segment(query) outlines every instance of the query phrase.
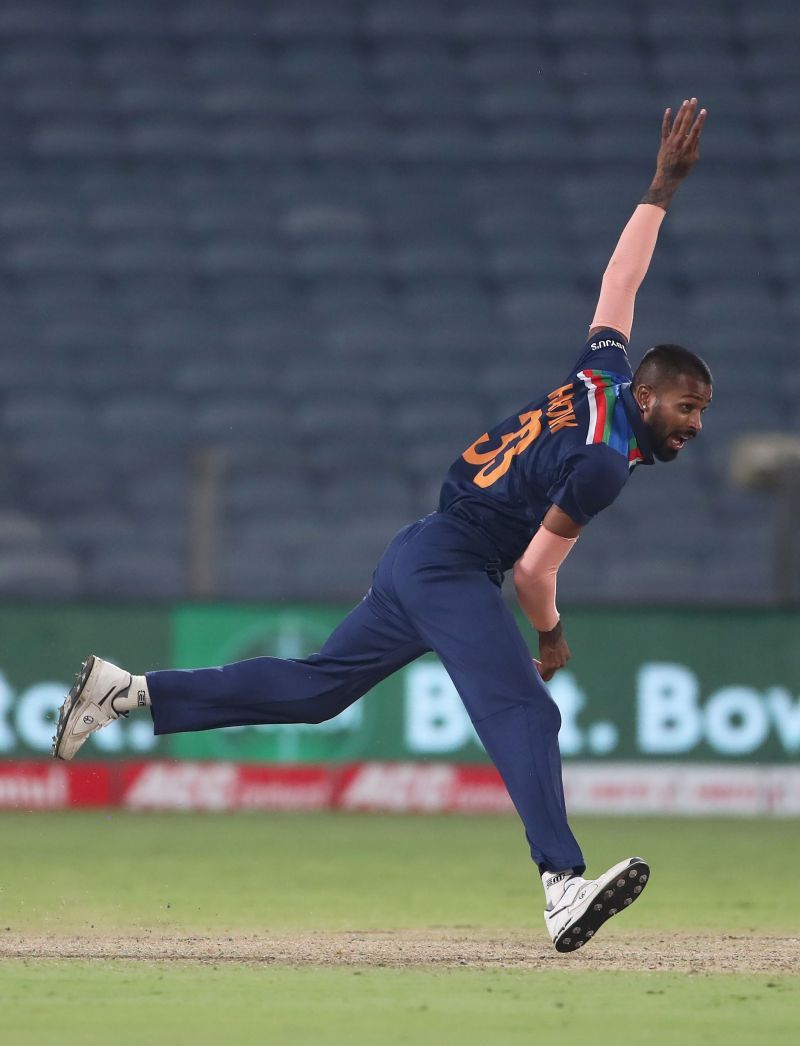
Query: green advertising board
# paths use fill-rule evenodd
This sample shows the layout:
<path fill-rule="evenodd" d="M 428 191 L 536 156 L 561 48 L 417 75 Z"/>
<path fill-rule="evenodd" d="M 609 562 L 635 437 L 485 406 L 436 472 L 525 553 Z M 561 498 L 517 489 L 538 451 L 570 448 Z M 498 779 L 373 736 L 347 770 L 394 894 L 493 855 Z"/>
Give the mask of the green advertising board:
<path fill-rule="evenodd" d="M 644 759 L 784 763 L 800 760 L 800 614 L 765 611 L 579 609 L 565 612 L 565 625 L 574 658 L 549 686 L 562 714 L 561 747 L 565 759 L 598 760 Z M 183 605 L 170 610 L 70 607 L 0 607 L 0 758 L 42 756 L 49 751 L 53 716 L 83 656 L 92 651 L 137 671 L 163 667 L 203 667 L 256 656 L 302 657 L 318 649 L 348 609 L 344 607 Z M 93 758 L 128 756 L 279 762 L 341 762 L 364 759 L 422 759 L 479 762 L 487 760 L 450 679 L 434 655 L 426 655 L 385 681 L 335 719 L 325 724 L 247 727 L 153 738 L 149 716 L 135 716 L 92 737 L 86 751 Z M 521 627 L 533 645 L 533 634 L 523 620 Z"/>
<path fill-rule="evenodd" d="M 564 757 L 597 760 L 646 758 L 783 762 L 800 759 L 800 615 L 765 611 L 579 610 L 565 614 L 565 625 L 574 658 L 555 678 L 549 687 L 562 712 L 561 746 Z M 323 726 L 267 726 L 176 736 L 171 750 L 182 757 L 301 761 L 368 759 L 422 759 L 482 761 L 486 758 L 451 681 L 437 658 L 427 655 L 377 686 L 366 698 Z M 174 621 L 174 654 L 179 667 L 214 664 L 261 655 L 296 658 L 318 649 L 345 612 L 315 608 L 247 608 L 187 606 L 177 609 Z M 534 637 L 526 621 L 520 623 L 533 648 Z"/>

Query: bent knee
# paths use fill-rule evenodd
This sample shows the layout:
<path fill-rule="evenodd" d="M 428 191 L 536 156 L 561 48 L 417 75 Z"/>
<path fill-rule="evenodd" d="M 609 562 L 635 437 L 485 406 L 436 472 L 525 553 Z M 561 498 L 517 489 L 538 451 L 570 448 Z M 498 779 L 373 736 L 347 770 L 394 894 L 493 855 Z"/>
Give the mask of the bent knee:
<path fill-rule="evenodd" d="M 313 707 L 304 710 L 303 719 L 302 721 L 311 725 L 317 725 L 332 720 L 353 702 L 347 701 L 345 702 L 339 701 L 322 704 L 318 703 Z"/>

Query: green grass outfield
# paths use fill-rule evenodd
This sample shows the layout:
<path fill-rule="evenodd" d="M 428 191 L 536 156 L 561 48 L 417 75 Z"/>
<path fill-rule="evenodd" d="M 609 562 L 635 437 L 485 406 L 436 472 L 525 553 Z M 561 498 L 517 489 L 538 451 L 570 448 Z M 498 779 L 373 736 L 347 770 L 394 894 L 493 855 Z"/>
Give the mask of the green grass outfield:
<path fill-rule="evenodd" d="M 390 931 L 501 935 L 525 931 L 538 946 L 544 944 L 541 891 L 527 858 L 522 830 L 514 817 L 392 817 L 335 815 L 139 815 L 104 812 L 1 816 L 0 936 L 205 936 Z M 416 966 L 277 965 L 257 963 L 6 958 L 0 962 L 0 1040 L 4 1046 L 153 1043 L 236 1044 L 263 1043 L 524 1043 L 543 1035 L 565 1042 L 617 1043 L 622 1035 L 635 1043 L 787 1043 L 800 1041 L 800 979 L 793 974 L 656 972 L 599 968 L 590 962 L 591 945 L 569 964 L 540 969 Z M 653 878 L 640 902 L 602 930 L 603 939 L 679 934 L 800 936 L 800 907 L 793 879 L 800 855 L 799 825 L 791 821 L 575 819 L 574 826 L 589 858 L 590 875 L 628 854 L 640 853 L 652 862 Z"/>

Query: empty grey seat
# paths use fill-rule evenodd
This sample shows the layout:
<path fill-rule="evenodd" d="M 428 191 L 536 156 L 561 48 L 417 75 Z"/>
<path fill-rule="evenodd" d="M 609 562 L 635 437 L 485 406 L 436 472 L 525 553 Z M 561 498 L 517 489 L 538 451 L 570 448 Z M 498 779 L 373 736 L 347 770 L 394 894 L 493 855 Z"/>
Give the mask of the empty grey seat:
<path fill-rule="evenodd" d="M 607 124 L 589 128 L 587 133 L 580 138 L 580 151 L 591 163 L 601 166 L 611 163 L 615 165 L 627 165 L 643 171 L 647 169 L 647 162 L 652 152 L 652 144 L 637 125 L 632 126 L 626 122 L 623 126 L 613 128 Z M 657 118 L 650 122 L 657 125 Z"/>
<path fill-rule="evenodd" d="M 12 0 L 3 4 L 0 14 L 0 33 L 6 34 L 12 37 L 19 36 L 36 38 L 40 36 L 60 36 L 68 39 L 76 32 L 80 25 L 78 13 L 75 9 L 52 0 L 42 0 L 35 4 L 18 3 Z"/>
<path fill-rule="evenodd" d="M 15 597 L 45 599 L 75 598 L 80 592 L 80 574 L 78 564 L 71 556 L 42 548 L 30 550 L 26 552 L 0 553 L 0 593 L 4 598 Z"/>
<path fill-rule="evenodd" d="M 281 231 L 290 237 L 298 239 L 333 238 L 357 239 L 368 235 L 372 231 L 373 219 L 365 205 L 357 201 L 338 200 L 332 192 L 330 195 L 322 195 L 316 200 L 300 201 L 284 209 L 279 220 Z"/>
<path fill-rule="evenodd" d="M 191 270 L 193 257 L 186 243 L 172 236 L 155 233 L 132 236 L 119 240 L 105 248 L 102 252 L 103 263 L 109 273 L 113 274 L 144 273 L 158 273 L 175 271 L 179 273 Z"/>
<path fill-rule="evenodd" d="M 572 330 L 585 332 L 583 322 L 587 312 L 595 303 L 588 301 L 581 293 L 563 287 L 538 288 L 534 286 L 511 290 L 503 296 L 500 302 L 501 315 L 511 324 L 528 326 L 532 336 L 543 328 L 551 330 L 562 330 L 568 338 Z"/>
<path fill-rule="evenodd" d="M 393 141 L 382 121 L 365 117 L 357 118 L 349 118 L 345 116 L 338 118 L 331 116 L 327 121 L 309 130 L 307 138 L 307 149 L 310 156 L 322 160 L 344 159 L 351 163 L 355 156 L 365 160 L 374 160 L 388 157 L 393 151 Z"/>
<path fill-rule="evenodd" d="M 52 235 L 45 232 L 40 232 L 35 235 L 31 234 L 16 245 L 8 247 L 4 255 L 0 260 L 0 265 L 8 271 L 22 275 L 31 276 L 42 274 L 79 271 L 94 272 L 101 266 L 97 250 L 88 238 L 81 236 L 72 236 L 65 233 Z"/>
<path fill-rule="evenodd" d="M 450 163 L 475 162 L 485 154 L 485 143 L 477 127 L 467 120 L 456 121 L 443 119 L 439 121 L 430 120 L 417 122 L 402 132 L 393 140 L 392 153 L 405 162 L 446 162 Z"/>
<path fill-rule="evenodd" d="M 71 557 L 58 552 L 32 550 L 28 552 L 0 553 L 0 594 L 6 598 L 13 596 L 25 598 L 52 599 L 72 598 L 79 593 L 79 573 L 77 565 Z"/>
<path fill-rule="evenodd" d="M 628 561 L 619 561 L 610 568 L 604 580 L 604 594 L 608 599 L 629 602 L 641 592 L 659 592 L 659 602 L 673 605 L 690 604 L 695 601 L 697 591 L 705 589 L 705 567 L 698 562 L 688 561 L 684 558 L 645 558 L 637 548 L 637 554 Z"/>
<path fill-rule="evenodd" d="M 748 70 L 752 78 L 764 88 L 769 89 L 775 86 L 796 83 L 797 75 L 796 55 L 797 51 L 796 28 L 795 33 L 780 39 L 756 42 L 748 51 L 745 57 L 744 67 Z"/>
<path fill-rule="evenodd" d="M 39 187 L 21 192 L 13 192 L 5 197 L 0 206 L 0 226 L 7 232 L 31 234 L 35 235 L 40 231 L 45 231 L 51 234 L 58 230 L 65 232 L 79 232 L 82 217 L 74 202 L 62 199 L 51 199 L 46 189 Z"/>
<path fill-rule="evenodd" d="M 159 465 L 145 455 L 137 455 L 134 451 L 123 473 L 125 502 L 135 514 L 144 519 L 156 517 L 176 523 L 185 523 L 188 516 L 192 477 L 191 458 L 174 463 L 167 458 L 164 464 Z"/>
<path fill-rule="evenodd" d="M 446 38 L 452 31 L 452 22 L 442 4 L 420 0 L 374 0 L 367 7 L 363 23 L 363 29 L 367 34 L 380 38 L 386 37 L 392 40 L 401 40 L 405 38 Z"/>
<path fill-rule="evenodd" d="M 127 543 L 137 538 L 138 530 L 137 521 L 129 514 L 113 508 L 105 508 L 98 504 L 84 506 L 77 511 L 57 515 L 53 520 L 51 525 L 54 536 L 61 546 L 82 557 L 87 555 L 102 547 L 114 549 L 124 548 Z"/>
<path fill-rule="evenodd" d="M 322 441 L 330 439 L 344 441 L 349 439 L 353 446 L 363 441 L 379 438 L 386 425 L 385 412 L 380 405 L 360 397 L 356 390 L 348 390 L 333 397 L 329 395 L 320 395 L 315 398 L 310 394 L 298 401 L 290 420 L 293 431 L 305 440 Z"/>
<path fill-rule="evenodd" d="M 331 5 L 323 0 L 307 0 L 301 5 L 283 1 L 269 12 L 265 27 L 270 35 L 274 34 L 277 38 L 293 42 L 298 39 L 318 39 L 327 42 L 338 39 L 348 40 L 355 36 L 362 27 L 357 11 L 345 4 Z"/>
<path fill-rule="evenodd" d="M 601 44 L 614 47 L 618 41 L 631 42 L 637 30 L 636 22 L 627 9 L 609 7 L 602 11 L 589 1 L 554 7 L 547 21 L 548 33 L 568 46 L 578 41 L 582 44 L 590 42 L 595 46 Z"/>
<path fill-rule="evenodd" d="M 474 107 L 472 98 L 462 86 L 448 78 L 439 84 L 433 83 L 388 85 L 382 99 L 382 112 L 391 119 L 405 120 L 434 117 L 438 118 L 461 119 L 472 115 Z"/>
<path fill-rule="evenodd" d="M 714 284 L 723 284 L 735 279 L 742 283 L 758 282 L 771 274 L 767 253 L 756 239 L 747 235 L 735 234 L 713 239 L 709 237 L 681 251 L 679 264 L 683 272 L 700 286 L 706 288 Z"/>
<path fill-rule="evenodd" d="M 517 41 L 528 39 L 536 42 L 541 40 L 544 34 L 544 20 L 542 13 L 524 0 L 505 0 L 488 5 L 481 0 L 471 0 L 461 6 L 454 16 L 455 33 L 460 39 L 479 45 L 488 40 L 495 39 Z"/>
<path fill-rule="evenodd" d="M 294 86 L 315 84 L 321 86 L 331 83 L 338 84 L 363 84 L 367 73 L 367 52 L 354 41 L 328 40 L 295 40 L 291 47 L 287 47 L 265 68 L 271 74 L 276 71 Z M 383 53 L 382 49 L 375 54 L 376 59 L 380 59 Z M 262 61 L 261 70 L 265 69 Z"/>
<path fill-rule="evenodd" d="M 276 451 L 290 438 L 290 418 L 280 404 L 268 398 L 255 400 L 252 396 L 230 397 L 213 396 L 207 403 L 197 407 L 194 423 L 194 439 L 200 445 L 215 447 L 231 447 L 238 444 L 256 441 Z"/>
<path fill-rule="evenodd" d="M 797 35 L 797 10 L 792 0 L 775 0 L 767 5 L 744 5 L 736 11 L 738 28 L 745 40 L 756 43 L 779 43 Z"/>
<path fill-rule="evenodd" d="M 84 55 L 79 54 L 72 38 L 60 39 L 56 36 L 49 39 L 19 39 L 6 50 L 0 62 L 0 69 L 16 83 L 37 82 L 56 78 L 68 81 L 72 79 L 82 79 L 86 72 Z"/>
<path fill-rule="evenodd" d="M 90 594 L 108 599 L 120 600 L 137 598 L 158 599 L 166 600 L 179 598 L 186 590 L 186 575 L 183 563 L 175 556 L 147 548 L 128 545 L 123 549 L 106 550 L 95 553 L 86 570 L 86 587 Z"/>
<path fill-rule="evenodd" d="M 33 515 L 17 510 L 6 510 L 0 509 L 0 551 L 12 551 L 41 546 L 45 539 L 45 531 L 41 522 Z"/>
<path fill-rule="evenodd" d="M 550 79 L 542 77 L 541 81 L 502 83 L 491 83 L 482 87 L 473 103 L 474 113 L 483 119 L 493 121 L 516 120 L 533 120 L 539 117 L 551 118 L 554 112 L 560 111 L 565 104 L 565 97 Z"/>
<path fill-rule="evenodd" d="M 489 138 L 491 154 L 496 160 L 514 162 L 546 163 L 550 166 L 559 167 L 566 167 L 578 158 L 578 146 L 574 135 L 562 124 L 556 121 L 546 122 L 533 121 L 529 123 L 521 119 L 507 121 L 498 124 L 493 128 Z"/>
<path fill-rule="evenodd" d="M 460 239 L 432 236 L 426 239 L 420 238 L 399 243 L 392 253 L 392 268 L 399 277 L 409 279 L 427 279 L 431 274 L 445 276 L 476 276 L 482 271 L 475 244 L 465 239 Z"/>
<path fill-rule="evenodd" d="M 216 359 L 205 353 L 200 359 L 183 361 L 174 371 L 174 385 L 180 396 L 211 400 L 219 396 L 227 397 L 232 394 L 252 396 L 257 393 L 267 394 L 276 387 L 276 375 L 267 362 L 237 360 L 234 366 L 230 361 Z"/>
<path fill-rule="evenodd" d="M 646 128 L 657 127 L 659 118 L 667 104 L 659 95 L 643 83 L 636 92 L 632 92 L 627 84 L 612 80 L 605 82 L 601 80 L 593 81 L 590 90 L 580 90 L 569 100 L 573 111 L 585 124 L 597 126 L 616 124 L 616 115 L 624 113 L 624 124 L 636 126 L 640 134 L 646 134 Z"/>
<path fill-rule="evenodd" d="M 673 44 L 684 45 L 688 39 L 696 43 L 699 49 L 714 48 L 724 41 L 729 42 L 735 33 L 736 25 L 731 11 L 726 9 L 723 4 L 711 4 L 701 7 L 687 5 L 682 8 L 673 8 L 667 11 L 657 6 L 649 7 L 644 14 L 644 25 L 646 33 L 653 39 L 668 46 Z"/>
<path fill-rule="evenodd" d="M 335 152 L 342 145 L 335 139 L 335 132 L 326 138 L 323 132 L 319 132 L 325 144 L 319 145 L 318 136 L 303 134 L 300 128 L 286 120 L 280 121 L 273 118 L 266 120 L 241 114 L 238 119 L 229 119 L 223 127 L 208 139 L 207 149 L 227 161 L 258 161 L 273 164 L 297 163 L 307 154 L 314 150 Z"/>
<path fill-rule="evenodd" d="M 370 276 L 381 272 L 386 265 L 383 254 L 372 245 L 359 239 L 354 241 L 340 240 L 319 241 L 315 243 L 306 243 L 296 246 L 289 259 L 283 258 L 284 267 L 288 262 L 296 274 L 315 279 L 327 276 L 337 277 L 355 275 L 365 275 Z"/>
<path fill-rule="evenodd" d="M 187 441 L 190 429 L 190 419 L 184 404 L 174 396 L 165 396 L 154 389 L 149 395 L 127 394 L 125 390 L 120 390 L 114 396 L 106 397 L 96 416 L 99 427 L 113 437 L 129 437 L 133 445 L 170 446 L 181 445 Z"/>
<path fill-rule="evenodd" d="M 125 144 L 118 125 L 110 119 L 72 117 L 42 120 L 30 136 L 30 149 L 34 155 L 49 159 L 62 158 L 66 160 L 93 157 L 119 157 L 125 149 Z"/>
<path fill-rule="evenodd" d="M 576 256 L 576 252 L 560 240 L 549 240 L 542 238 L 524 238 L 519 242 L 498 245 L 490 250 L 487 257 L 487 271 L 502 285 L 510 287 L 515 284 L 525 284 L 560 283 L 572 277 L 578 268 L 580 259 Z"/>
<path fill-rule="evenodd" d="M 561 50 L 558 61 L 558 68 L 561 75 L 569 83 L 579 90 L 588 88 L 602 64 L 602 58 L 598 50 L 597 44 L 588 40 L 576 42 Z M 634 41 L 623 37 L 616 40 L 613 47 L 615 61 L 619 63 L 620 74 L 632 88 L 639 83 L 647 81 L 648 63 L 642 51 Z"/>
<path fill-rule="evenodd" d="M 193 4 L 170 12 L 177 30 L 187 39 L 202 41 L 227 37 L 238 38 L 267 36 L 270 29 L 268 22 L 270 11 L 260 4 L 234 4 L 220 3 L 216 0 L 194 0 Z"/>
<path fill-rule="evenodd" d="M 231 469 L 223 480 L 223 507 L 226 518 L 247 522 L 251 525 L 265 518 L 308 516 L 319 519 L 319 500 L 317 479 L 300 470 L 285 471 L 281 467 L 279 454 L 272 463 L 268 463 L 259 468 Z"/>
<path fill-rule="evenodd" d="M 280 556 L 272 556 L 259 542 L 252 546 L 237 543 L 226 546 L 222 551 L 216 574 L 216 590 L 220 598 L 243 600 L 280 601 L 297 599 L 295 564 Z"/>
<path fill-rule="evenodd" d="M 17 397 L 12 401 L 6 403 L 0 414 L 4 423 L 11 432 L 26 433 L 47 430 L 53 439 L 60 428 L 65 430 L 77 426 L 81 413 L 81 400 L 77 397 L 60 395 L 52 393 L 40 393 Z"/>
<path fill-rule="evenodd" d="M 132 6 L 126 5 L 109 4 L 94 0 L 85 12 L 83 25 L 91 36 L 101 38 L 159 40 L 174 33 L 176 26 L 175 13 L 172 8 L 149 0 Z"/>
<path fill-rule="evenodd" d="M 137 195 L 133 192 L 129 191 L 116 200 L 102 201 L 89 212 L 88 220 L 92 228 L 103 235 L 136 234 L 149 234 L 156 237 L 170 230 L 176 233 L 181 229 L 182 225 L 177 206 L 163 193 L 150 195 L 146 194 Z"/>
<path fill-rule="evenodd" d="M 98 118 L 102 120 L 109 107 L 109 100 L 99 86 L 90 82 L 84 83 L 66 84 L 62 82 L 55 82 L 44 84 L 33 84 L 20 91 L 15 102 L 20 112 L 34 119 L 66 118 Z"/>
<path fill-rule="evenodd" d="M 528 85 L 535 89 L 544 85 L 545 90 L 551 89 L 555 78 L 554 61 L 551 54 L 545 46 L 537 46 L 528 41 L 520 43 L 513 41 L 491 42 L 473 50 L 464 57 L 463 62 L 465 73 L 484 90 L 513 86 Z"/>
<path fill-rule="evenodd" d="M 202 80 L 211 83 L 215 82 L 225 83 L 236 82 L 243 79 L 257 80 L 261 79 L 274 80 L 274 69 L 273 64 L 264 60 L 264 53 L 258 39 L 246 37 L 207 38 L 196 44 L 186 58 L 187 65 L 191 72 Z M 172 61 L 164 61 L 167 67 L 175 64 L 175 57 L 168 52 L 162 54 L 162 60 L 172 57 Z"/>

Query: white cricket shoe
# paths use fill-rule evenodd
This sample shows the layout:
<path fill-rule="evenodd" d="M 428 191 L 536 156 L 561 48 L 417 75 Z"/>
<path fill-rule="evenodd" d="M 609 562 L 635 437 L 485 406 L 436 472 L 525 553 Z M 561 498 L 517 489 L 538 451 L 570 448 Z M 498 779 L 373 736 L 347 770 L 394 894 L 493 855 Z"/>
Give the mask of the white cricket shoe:
<path fill-rule="evenodd" d="M 583 946 L 607 920 L 632 904 L 641 893 L 649 879 L 650 870 L 648 865 L 642 858 L 634 857 L 620 862 L 595 880 L 588 880 L 576 875 L 569 879 L 560 900 L 544 912 L 545 923 L 558 952 L 570 952 Z"/>
<path fill-rule="evenodd" d="M 71 760 L 90 734 L 100 729 L 121 716 L 126 717 L 128 713 L 114 711 L 114 698 L 128 689 L 132 679 L 131 674 L 92 654 L 82 665 L 75 682 L 61 707 L 52 747 L 52 757 L 67 761 Z"/>

